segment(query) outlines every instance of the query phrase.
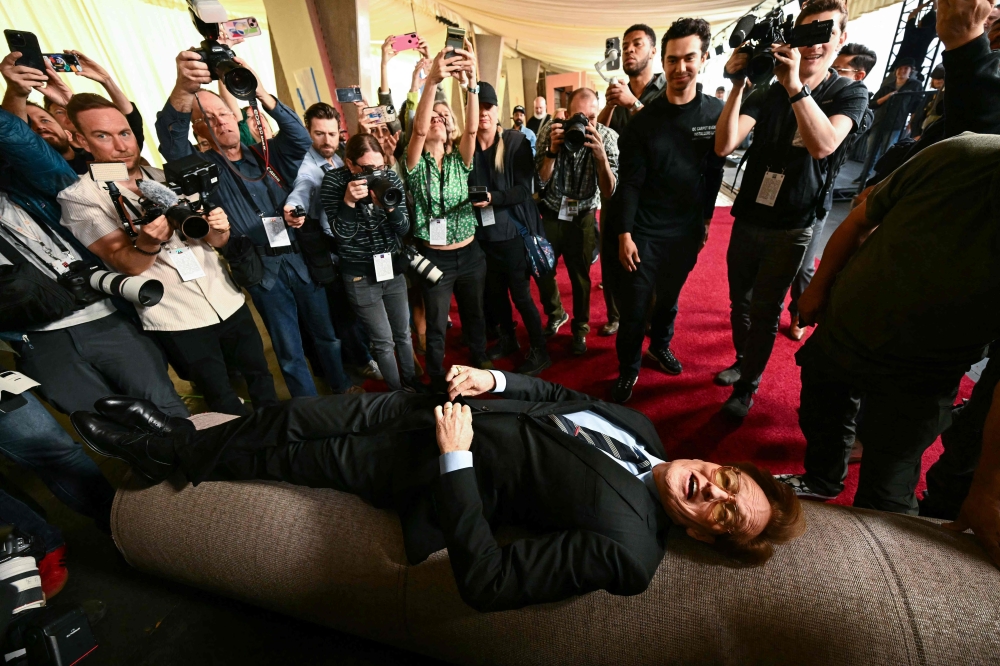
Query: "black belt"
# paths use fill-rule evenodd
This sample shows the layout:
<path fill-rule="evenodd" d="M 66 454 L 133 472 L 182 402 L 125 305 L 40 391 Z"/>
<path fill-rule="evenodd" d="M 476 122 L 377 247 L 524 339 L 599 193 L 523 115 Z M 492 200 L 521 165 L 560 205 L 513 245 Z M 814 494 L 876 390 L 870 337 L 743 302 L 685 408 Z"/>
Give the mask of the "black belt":
<path fill-rule="evenodd" d="M 297 241 L 292 241 L 290 246 L 286 246 L 275 248 L 256 245 L 254 247 L 257 254 L 265 256 L 278 256 L 291 253 L 298 254 L 301 252 Z"/>

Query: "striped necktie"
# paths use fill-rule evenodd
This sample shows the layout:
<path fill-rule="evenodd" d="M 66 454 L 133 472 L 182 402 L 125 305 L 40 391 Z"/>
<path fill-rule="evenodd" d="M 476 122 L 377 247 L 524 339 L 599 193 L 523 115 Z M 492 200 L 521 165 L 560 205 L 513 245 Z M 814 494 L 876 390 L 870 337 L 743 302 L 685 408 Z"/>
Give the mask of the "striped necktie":
<path fill-rule="evenodd" d="M 549 417 L 555 426 L 563 432 L 597 448 L 616 459 L 634 466 L 637 470 L 636 475 L 642 474 L 651 470 L 651 463 L 641 450 L 634 448 L 603 433 L 577 425 L 569 419 L 562 415 L 550 414 Z"/>

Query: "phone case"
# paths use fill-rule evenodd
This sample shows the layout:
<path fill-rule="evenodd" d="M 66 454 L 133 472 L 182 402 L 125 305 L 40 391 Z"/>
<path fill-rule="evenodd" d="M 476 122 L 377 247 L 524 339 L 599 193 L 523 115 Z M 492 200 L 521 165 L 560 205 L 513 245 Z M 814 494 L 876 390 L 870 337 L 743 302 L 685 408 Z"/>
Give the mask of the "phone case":
<path fill-rule="evenodd" d="M 54 53 L 56 54 L 43 54 L 43 57 L 47 58 L 56 72 L 67 73 L 79 72 L 83 69 L 77 57 L 71 54 Z"/>
<path fill-rule="evenodd" d="M 337 100 L 342 103 L 347 102 L 361 101 L 362 99 L 361 92 L 359 87 L 355 87 L 351 88 L 337 88 L 336 91 Z"/>
<path fill-rule="evenodd" d="M 231 39 L 237 39 L 262 35 L 262 31 L 257 21 L 254 17 L 246 17 L 225 22 L 221 25 Z"/>
<path fill-rule="evenodd" d="M 396 53 L 406 50 L 418 48 L 418 37 L 417 33 L 410 33 L 404 35 L 398 36 L 392 41 L 391 46 Z"/>
<path fill-rule="evenodd" d="M 44 73 L 46 70 L 37 38 L 33 33 L 24 31 L 12 30 L 4 30 L 5 37 L 9 48 L 11 52 L 18 51 L 22 53 L 22 57 L 17 60 L 15 64 L 34 68 Z"/>

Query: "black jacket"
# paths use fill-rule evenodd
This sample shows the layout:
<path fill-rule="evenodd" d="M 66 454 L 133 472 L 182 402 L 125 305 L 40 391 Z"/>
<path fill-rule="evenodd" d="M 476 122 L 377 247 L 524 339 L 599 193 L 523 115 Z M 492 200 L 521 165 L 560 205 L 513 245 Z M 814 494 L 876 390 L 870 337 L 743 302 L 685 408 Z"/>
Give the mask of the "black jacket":
<path fill-rule="evenodd" d="M 545 236 L 537 207 L 532 197 L 535 177 L 534 160 L 530 145 L 525 134 L 516 130 L 503 130 L 502 139 L 504 146 L 504 170 L 501 174 L 491 167 L 496 144 L 488 151 L 482 151 L 477 140 L 473 171 L 469 177 L 469 185 L 488 186 L 496 224 L 483 228 L 481 209 L 474 208 L 480 225 L 477 230 L 477 241 L 499 241 L 517 238 L 519 234 L 513 222 L 509 220 L 509 215 L 513 215 L 526 226 L 532 235 Z M 484 152 L 489 156 L 490 166 L 489 170 L 480 168 Z"/>

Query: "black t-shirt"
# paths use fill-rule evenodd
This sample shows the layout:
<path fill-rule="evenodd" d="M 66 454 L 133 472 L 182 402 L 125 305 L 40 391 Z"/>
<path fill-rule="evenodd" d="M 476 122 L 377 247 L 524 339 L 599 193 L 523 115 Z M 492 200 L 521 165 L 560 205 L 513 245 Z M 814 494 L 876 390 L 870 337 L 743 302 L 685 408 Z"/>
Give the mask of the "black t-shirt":
<path fill-rule="evenodd" d="M 527 120 L 526 125 L 531 131 L 538 135 L 540 127 L 546 123 L 547 121 L 551 119 L 551 115 L 547 114 L 540 119 L 533 116 Z"/>
<path fill-rule="evenodd" d="M 787 90 L 778 83 L 764 90 L 752 92 L 741 109 L 741 115 L 748 115 L 756 120 L 753 141 L 747 155 L 747 167 L 731 213 L 738 220 L 774 229 L 801 229 L 812 225 L 820 195 L 830 163 L 830 158 L 814 159 L 803 145 Z M 839 76 L 830 68 L 830 76 L 811 94 L 827 116 L 844 115 L 853 121 L 852 134 L 868 107 L 868 90 L 862 82 L 852 82 L 830 99 L 825 98 L 826 93 Z M 756 202 L 767 172 L 785 175 L 773 207 Z"/>
<path fill-rule="evenodd" d="M 714 153 L 715 127 L 723 108 L 722 100 L 700 93 L 691 102 L 681 105 L 672 104 L 665 96 L 654 100 L 632 119 L 619 141 L 620 150 L 618 180 L 612 206 L 619 230 L 652 238 L 674 238 L 703 233 L 705 219 L 711 217 L 721 181 L 724 161 Z"/>

